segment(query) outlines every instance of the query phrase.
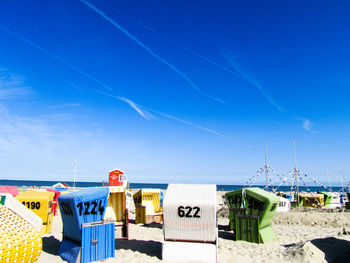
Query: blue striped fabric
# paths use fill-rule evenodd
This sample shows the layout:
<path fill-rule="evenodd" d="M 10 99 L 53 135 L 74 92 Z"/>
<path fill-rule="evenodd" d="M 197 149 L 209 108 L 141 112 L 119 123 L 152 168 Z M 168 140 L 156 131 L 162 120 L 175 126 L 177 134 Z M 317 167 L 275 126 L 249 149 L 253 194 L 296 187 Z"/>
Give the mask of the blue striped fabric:
<path fill-rule="evenodd" d="M 95 225 L 82 228 L 82 244 L 81 263 L 90 262 L 101 260 L 115 256 L 115 226 L 114 222 L 110 223 L 103 223 Z"/>
<path fill-rule="evenodd" d="M 81 231 L 83 223 L 89 223 L 93 222 L 102 221 L 106 208 L 108 196 L 109 196 L 109 189 L 105 187 L 106 188 L 94 188 L 86 189 L 74 192 L 68 194 L 60 195 L 58 199 L 63 225 L 63 232 L 64 238 L 69 238 L 76 241 L 81 241 Z"/>

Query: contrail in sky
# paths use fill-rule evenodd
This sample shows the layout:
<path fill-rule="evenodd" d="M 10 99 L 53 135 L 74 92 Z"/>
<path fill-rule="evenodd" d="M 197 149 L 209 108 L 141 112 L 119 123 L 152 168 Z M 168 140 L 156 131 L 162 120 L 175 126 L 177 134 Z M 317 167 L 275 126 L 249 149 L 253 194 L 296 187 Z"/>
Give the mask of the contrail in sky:
<path fill-rule="evenodd" d="M 235 71 L 232 70 L 212 60 L 207 57 L 202 55 L 191 49 L 179 43 L 159 32 L 150 27 L 145 25 L 137 20 L 122 13 L 120 11 L 114 10 L 114 11 L 130 20 L 148 30 L 160 36 L 170 42 L 187 51 L 209 63 L 235 76 L 240 78 L 245 81 L 246 81 L 255 86 L 268 101 L 281 112 L 284 111 L 282 107 L 275 103 L 262 87 L 261 84 L 256 81 L 256 80 L 249 76 L 239 68 L 237 64 L 233 63 L 232 59 L 226 58 L 230 61 L 229 62 L 234 69 Z"/>
<path fill-rule="evenodd" d="M 158 60 L 166 65 L 179 75 L 190 84 L 190 86 L 198 92 L 208 97 L 221 103 L 225 103 L 224 101 L 220 99 L 205 93 L 183 72 L 163 58 L 158 55 L 154 51 L 141 41 L 112 19 L 103 12 L 90 3 L 84 0 L 80 0 L 82 2 L 93 10 L 97 13 L 103 18 L 109 22 L 118 29 L 131 39 L 136 42 L 137 45 L 144 49 L 151 55 Z"/>
<path fill-rule="evenodd" d="M 231 139 L 231 138 L 213 130 L 195 124 L 158 111 L 149 108 L 136 103 L 129 99 L 121 95 L 119 96 L 110 94 L 110 93 L 102 91 L 97 89 L 89 88 L 84 88 L 106 96 L 112 97 L 118 100 L 122 101 L 126 103 L 136 111 L 139 115 L 148 120 L 154 119 L 158 120 L 154 116 L 146 111 L 148 110 L 152 111 L 158 114 L 188 125 L 202 130 L 218 136 L 226 138 Z M 114 91 L 111 87 L 99 80 L 77 67 L 60 57 L 52 53 L 31 41 L 20 35 L 12 31 L 1 25 L 0 24 L 0 28 L 33 47 L 40 50 L 48 55 L 54 59 L 62 63 L 70 68 L 75 71 L 87 77 L 95 82 L 109 91 Z M 73 84 L 60 77 L 62 80 L 72 87 L 78 88 Z"/>
<path fill-rule="evenodd" d="M 239 68 L 237 64 L 233 63 L 233 61 L 226 57 L 231 65 L 235 71 L 232 70 L 212 60 L 207 57 L 202 55 L 195 51 L 177 42 L 161 33 L 146 25 L 131 17 L 124 14 L 119 11 L 114 9 L 114 11 L 130 20 L 135 23 L 148 30 L 156 34 L 170 42 L 183 49 L 202 59 L 207 62 L 233 75 L 240 78 L 245 81 L 246 81 L 256 87 L 260 92 L 269 102 L 271 104 L 281 112 L 285 112 L 284 111 L 283 107 L 274 102 L 270 96 L 266 92 L 262 86 L 256 80 L 249 76 Z"/>
<path fill-rule="evenodd" d="M 76 85 L 67 80 L 59 75 L 55 75 L 68 85 L 77 90 L 81 92 L 85 91 L 84 90 L 83 88 L 79 87 Z"/>
<path fill-rule="evenodd" d="M 73 70 L 87 77 L 108 90 L 110 91 L 114 90 L 111 87 L 100 81 L 94 77 L 77 67 L 60 57 L 52 53 L 31 41 L 22 36 L 21 36 L 14 32 L 0 25 L 0 29 L 1 28 L 15 37 L 20 39 L 33 47 L 38 49 L 55 59 L 69 67 Z M 132 101 L 124 97 L 120 97 L 111 95 L 113 97 L 125 102 L 143 117 L 146 119 L 151 119 L 152 114 L 148 114 L 144 112 L 136 106 L 135 105 Z M 66 80 L 60 77 L 61 79 L 69 85 L 77 89 L 77 87 L 73 84 Z M 89 88 L 87 88 L 104 95 L 110 95 L 95 89 Z"/>
<path fill-rule="evenodd" d="M 195 124 L 191 122 L 187 121 L 181 119 L 165 113 L 140 105 L 137 105 L 143 108 L 156 113 L 163 116 L 177 121 L 188 125 L 205 131 L 221 137 L 223 137 L 227 139 L 232 140 L 232 138 L 216 131 L 199 125 Z"/>
<path fill-rule="evenodd" d="M 88 87 L 90 88 L 84 88 L 103 95 L 122 101 L 126 103 L 132 108 L 142 117 L 148 120 L 152 120 L 153 119 L 157 120 L 158 119 L 144 109 L 142 110 L 136 103 L 129 99 L 125 97 L 114 95 L 107 92 L 102 91 L 97 89 L 92 88 Z M 74 88 L 76 88 L 76 86 L 68 81 L 64 80 L 66 79 L 61 79 L 65 82 L 70 86 L 71 86 Z"/>
<path fill-rule="evenodd" d="M 181 119 L 165 113 L 156 110 L 136 103 L 126 98 L 110 94 L 102 91 L 91 89 L 98 93 L 126 102 L 128 104 L 143 117 L 148 120 L 155 119 L 160 121 L 147 111 L 151 111 L 160 115 L 177 121 L 185 124 L 202 130 L 207 132 L 227 139 L 232 140 L 232 138 L 216 131 L 199 125 L 195 124 L 191 122 L 187 121 Z M 167 126 L 167 125 L 162 123 L 162 124 Z"/>
<path fill-rule="evenodd" d="M 177 121 L 185 124 L 202 130 L 210 133 L 227 139 L 232 140 L 232 138 L 216 131 L 199 125 L 193 123 L 188 121 L 183 120 L 179 118 L 173 116 L 153 109 L 136 103 L 126 98 L 110 94 L 106 92 L 91 89 L 98 93 L 126 102 L 128 104 L 143 117 L 148 120 L 153 119 L 154 119 L 158 120 L 151 114 L 147 111 L 151 111 L 160 115 Z"/>
<path fill-rule="evenodd" d="M 131 107 L 144 118 L 148 120 L 153 119 L 155 119 L 155 117 L 147 112 L 148 111 L 143 111 L 137 104 L 129 99 L 122 97 L 115 97 L 118 99 L 125 102 Z"/>
<path fill-rule="evenodd" d="M 122 16 L 123 16 L 144 28 L 160 36 L 168 41 L 185 50 L 200 58 L 209 63 L 229 73 L 241 78 L 241 75 L 240 75 L 236 72 L 222 65 L 207 57 L 202 55 L 188 47 L 181 44 L 177 42 L 163 34 L 146 25 L 131 17 L 120 12 L 120 11 L 113 9 L 116 12 Z"/>
<path fill-rule="evenodd" d="M 263 96 L 267 99 L 270 104 L 274 106 L 277 110 L 281 112 L 285 112 L 285 110 L 272 99 L 267 93 L 261 84 L 256 80 L 252 77 L 250 76 L 241 69 L 237 63 L 235 63 L 231 57 L 228 56 L 230 55 L 225 55 L 226 58 L 230 64 L 240 76 L 243 79 L 257 88 Z"/>
<path fill-rule="evenodd" d="M 113 90 L 109 86 L 98 80 L 89 74 L 76 67 L 64 59 L 52 53 L 36 44 L 22 36 L 12 31 L 5 27 L 0 25 L 0 28 L 4 30 L 17 38 L 18 38 L 30 45 L 40 50 L 48 55 L 53 58 L 59 61 L 72 69 L 94 81 L 103 87 L 109 90 Z"/>

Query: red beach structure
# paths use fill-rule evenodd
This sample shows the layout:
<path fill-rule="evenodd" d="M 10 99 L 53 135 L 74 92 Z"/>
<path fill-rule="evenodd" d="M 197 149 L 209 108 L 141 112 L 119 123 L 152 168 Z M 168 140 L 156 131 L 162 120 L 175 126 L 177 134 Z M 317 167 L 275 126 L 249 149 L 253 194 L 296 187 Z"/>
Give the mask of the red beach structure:
<path fill-rule="evenodd" d="M 123 186 L 124 174 L 122 171 L 118 170 L 114 170 L 110 172 L 109 173 L 109 186 Z"/>

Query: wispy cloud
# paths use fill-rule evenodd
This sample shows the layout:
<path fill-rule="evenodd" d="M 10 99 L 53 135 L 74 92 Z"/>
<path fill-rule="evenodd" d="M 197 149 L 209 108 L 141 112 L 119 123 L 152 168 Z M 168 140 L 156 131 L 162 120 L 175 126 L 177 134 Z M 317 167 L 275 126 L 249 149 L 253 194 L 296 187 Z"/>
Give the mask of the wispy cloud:
<path fill-rule="evenodd" d="M 0 103 L 0 161 L 1 171 L 0 178 L 9 179 L 20 179 L 25 180 L 32 179 L 57 180 L 57 178 L 68 181 L 72 174 L 69 168 L 72 161 L 78 157 L 86 162 L 86 170 L 96 170 L 96 166 L 91 166 L 89 162 L 93 159 L 101 158 L 100 163 L 109 158 L 105 151 L 106 147 L 106 142 L 98 138 L 100 136 L 90 136 L 86 135 L 82 127 L 78 129 L 49 115 L 32 117 L 21 115 L 14 113 L 4 104 Z M 82 170 L 79 170 L 80 180 L 87 180 L 87 178 L 82 176 Z M 103 172 L 103 168 L 101 168 L 96 174 Z M 96 175 L 90 175 L 91 180 Z M 104 143 L 104 147 L 99 145 Z M 80 149 L 84 149 L 83 153 Z M 52 122 L 53 118 L 56 121 Z"/>
<path fill-rule="evenodd" d="M 296 119 L 302 122 L 302 128 L 306 131 L 310 132 L 314 132 L 313 128 L 314 124 L 315 123 L 313 123 L 308 119 L 301 117 L 297 117 Z"/>
<path fill-rule="evenodd" d="M 49 139 L 55 133 L 51 133 L 40 119 L 33 118 L 29 117 L 21 117 L 17 115 L 11 113 L 4 104 L 0 104 L 0 124 L 1 128 L 0 133 L 0 146 L 1 152 L 6 154 L 9 153 L 13 155 L 18 155 L 22 156 L 28 149 L 32 149 L 31 152 L 40 150 L 45 151 L 50 150 L 52 145 Z"/>
<path fill-rule="evenodd" d="M 144 118 L 148 120 L 155 119 L 155 117 L 151 114 L 145 110 L 143 110 L 135 103 L 129 99 L 122 97 L 117 96 L 116 98 L 120 100 L 125 102 L 131 107 L 140 115 Z"/>
<path fill-rule="evenodd" d="M 307 131 L 311 131 L 312 129 L 313 123 L 309 120 L 304 120 L 303 123 L 302 127 Z"/>
<path fill-rule="evenodd" d="M 1 68 L 0 73 L 0 153 L 2 154 L 12 156 L 23 156 L 30 152 L 37 152 L 42 151 L 47 153 L 51 151 L 55 141 L 50 139 L 55 136 L 55 133 L 50 131 L 45 124 L 40 118 L 35 118 L 27 116 L 25 117 L 11 113 L 5 102 L 16 100 L 20 98 L 27 98 L 33 94 L 32 88 L 27 85 L 24 77 L 11 73 L 7 70 Z"/>
<path fill-rule="evenodd" d="M 225 103 L 224 101 L 211 95 L 204 92 L 182 71 L 176 67 L 168 61 L 157 54 L 149 47 L 141 41 L 120 25 L 114 20 L 108 16 L 106 14 L 90 3 L 84 0 L 80 0 L 82 2 L 93 10 L 103 18 L 109 22 L 123 33 L 129 38 L 131 39 L 138 45 L 145 50 L 152 56 L 169 67 L 171 69 L 183 78 L 193 89 L 202 94 L 212 99 L 221 103 Z"/>
<path fill-rule="evenodd" d="M 31 88 L 26 85 L 24 81 L 24 77 L 13 74 L 8 71 L 4 69 L 0 69 L 0 99 L 11 99 L 24 97 L 32 94 L 33 92 Z"/>
<path fill-rule="evenodd" d="M 271 97 L 266 91 L 264 87 L 255 79 L 251 76 L 242 70 L 238 63 L 237 63 L 232 55 L 228 53 L 224 54 L 224 56 L 227 60 L 232 68 L 237 72 L 238 76 L 252 85 L 256 87 L 263 96 L 272 105 L 279 111 L 281 112 L 285 112 L 284 108 L 275 102 Z"/>

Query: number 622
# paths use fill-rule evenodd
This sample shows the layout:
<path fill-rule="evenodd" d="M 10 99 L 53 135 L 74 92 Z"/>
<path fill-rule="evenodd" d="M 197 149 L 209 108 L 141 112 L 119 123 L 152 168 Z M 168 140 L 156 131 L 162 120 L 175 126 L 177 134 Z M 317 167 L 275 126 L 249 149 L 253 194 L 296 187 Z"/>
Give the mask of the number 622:
<path fill-rule="evenodd" d="M 199 215 L 200 209 L 200 208 L 196 206 L 194 207 L 189 206 L 183 207 L 185 206 L 179 206 L 178 209 L 178 216 L 181 217 L 189 217 L 200 218 L 200 213 Z M 193 214 L 192 212 L 193 210 Z"/>

